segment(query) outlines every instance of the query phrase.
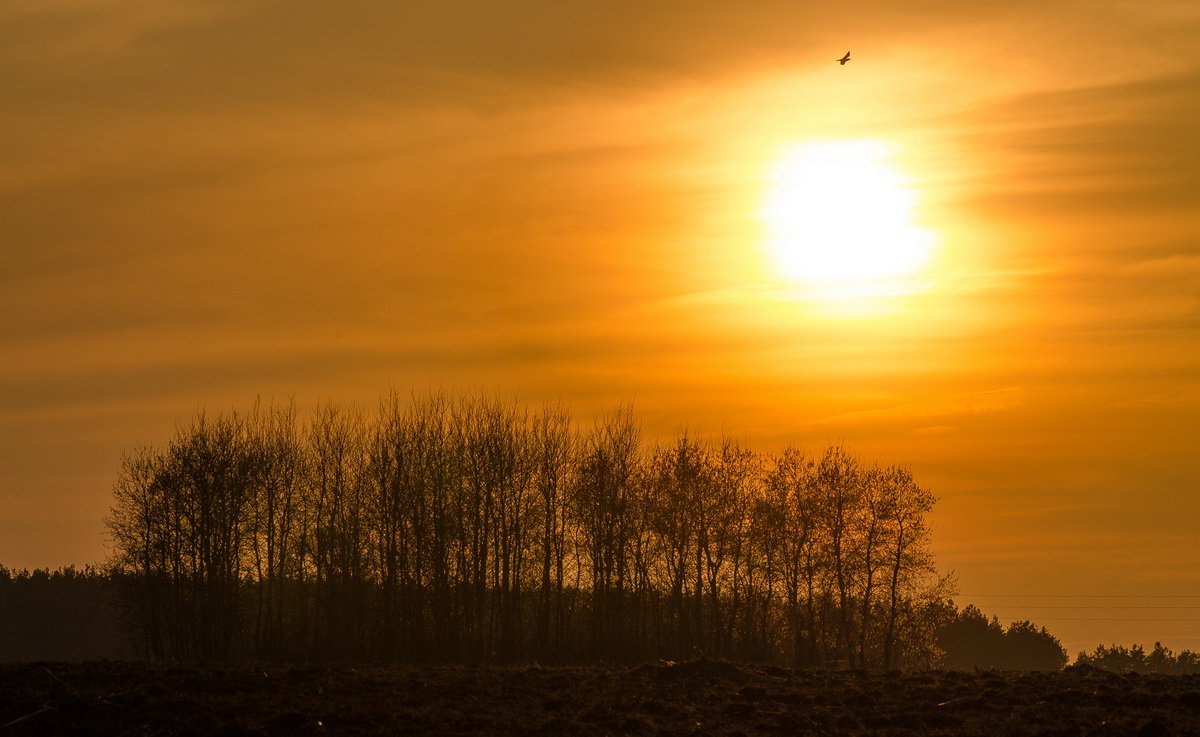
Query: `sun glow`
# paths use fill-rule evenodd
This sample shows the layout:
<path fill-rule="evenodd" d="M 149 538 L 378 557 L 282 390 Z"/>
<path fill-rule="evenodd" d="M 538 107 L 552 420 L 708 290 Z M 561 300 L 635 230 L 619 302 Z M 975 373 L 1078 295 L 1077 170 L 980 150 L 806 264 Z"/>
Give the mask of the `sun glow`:
<path fill-rule="evenodd" d="M 879 141 L 853 140 L 845 141 L 815 141 L 785 148 L 769 175 L 770 188 L 762 214 L 767 230 L 767 242 L 780 276 L 806 284 L 811 290 L 829 297 L 908 293 L 922 290 L 917 277 L 931 259 L 934 239 L 932 232 L 912 222 L 917 198 L 906 176 L 889 161 L 890 147 Z"/>

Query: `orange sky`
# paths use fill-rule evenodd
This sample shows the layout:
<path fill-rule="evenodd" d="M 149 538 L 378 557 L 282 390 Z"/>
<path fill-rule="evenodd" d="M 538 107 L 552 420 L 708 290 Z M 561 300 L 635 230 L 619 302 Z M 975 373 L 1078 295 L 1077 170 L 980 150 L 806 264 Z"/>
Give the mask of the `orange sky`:
<path fill-rule="evenodd" d="M 689 428 L 738 435 L 763 449 L 844 441 L 867 459 L 905 463 L 942 498 L 934 519 L 940 568 L 957 572 L 964 601 L 1047 624 L 1073 652 L 1100 642 L 1145 640 L 1200 650 L 1200 243 L 1200 12 L 1192 2 L 685 2 L 262 2 L 179 0 L 9 0 L 0 7 L 0 336 L 0 563 L 23 568 L 102 559 L 101 523 L 122 450 L 161 440 L 197 407 L 246 407 L 257 394 L 372 402 L 388 384 L 489 387 L 531 398 L 564 396 L 583 414 L 633 398 L 651 436 Z M 910 294 L 829 303 L 781 277 L 766 247 L 762 211 L 781 152 L 810 140 L 881 141 L 918 200 L 914 217 L 937 238 L 934 256 Z M 1196 599 L 1044 599 L 1049 595 L 1196 595 Z M 1190 609 L 1096 609 L 1100 606 L 1198 606 Z"/>

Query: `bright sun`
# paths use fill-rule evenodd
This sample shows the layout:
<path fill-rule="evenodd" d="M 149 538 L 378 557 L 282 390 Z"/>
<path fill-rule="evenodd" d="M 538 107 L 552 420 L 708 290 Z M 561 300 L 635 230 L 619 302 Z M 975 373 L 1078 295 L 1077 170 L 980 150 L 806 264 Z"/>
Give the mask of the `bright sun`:
<path fill-rule="evenodd" d="M 770 249 L 782 277 L 805 282 L 815 290 L 831 296 L 893 293 L 913 291 L 911 281 L 929 262 L 933 245 L 933 233 L 912 222 L 916 198 L 907 177 L 889 161 L 890 147 L 877 140 L 814 141 L 785 148 L 769 175 L 771 185 L 763 212 Z"/>

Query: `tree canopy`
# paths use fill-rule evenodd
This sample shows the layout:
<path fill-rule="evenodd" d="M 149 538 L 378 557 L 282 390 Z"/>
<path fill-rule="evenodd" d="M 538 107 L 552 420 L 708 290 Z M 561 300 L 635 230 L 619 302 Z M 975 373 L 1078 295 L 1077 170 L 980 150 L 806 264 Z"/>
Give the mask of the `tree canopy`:
<path fill-rule="evenodd" d="M 123 458 L 108 523 L 114 550 L 111 565 L 146 654 L 160 658 L 366 658 L 405 661 L 637 659 L 696 655 L 859 667 L 932 667 L 940 657 L 934 633 L 945 618 L 944 583 L 935 576 L 927 516 L 936 500 L 902 467 L 866 464 L 836 445 L 811 454 L 795 447 L 767 455 L 730 439 L 698 440 L 684 431 L 668 443 L 646 444 L 631 408 L 621 408 L 582 428 L 562 405 L 529 406 L 480 396 L 402 395 L 392 392 L 372 412 L 329 404 L 302 418 L 292 405 L 259 405 L 244 413 L 198 413 L 163 446 L 137 449 Z"/>

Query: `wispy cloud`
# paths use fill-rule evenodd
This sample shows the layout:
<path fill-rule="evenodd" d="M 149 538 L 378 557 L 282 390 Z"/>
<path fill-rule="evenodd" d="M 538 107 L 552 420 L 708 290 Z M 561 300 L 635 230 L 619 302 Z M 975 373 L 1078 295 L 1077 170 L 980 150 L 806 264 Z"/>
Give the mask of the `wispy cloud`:
<path fill-rule="evenodd" d="M 0 34 L 5 40 L 0 62 L 18 61 L 37 76 L 36 70 L 71 73 L 96 78 L 107 76 L 95 66 L 137 58 L 142 63 L 169 63 L 171 50 L 163 47 L 150 48 L 149 43 L 164 32 L 209 23 L 219 18 L 238 14 L 237 5 L 226 1 L 171 0 L 10 0 L 0 6 Z"/>
<path fill-rule="evenodd" d="M 1024 402 L 1024 390 L 1019 386 L 986 391 L 868 410 L 863 410 L 839 414 L 818 420 L 816 424 L 831 425 L 847 425 L 881 423 L 918 420 L 923 421 L 935 418 L 951 418 L 1005 411 L 1020 407 Z"/>
<path fill-rule="evenodd" d="M 1113 407 L 1121 409 L 1172 408 L 1200 407 L 1200 383 L 1188 383 L 1164 392 L 1125 399 L 1114 403 Z"/>

